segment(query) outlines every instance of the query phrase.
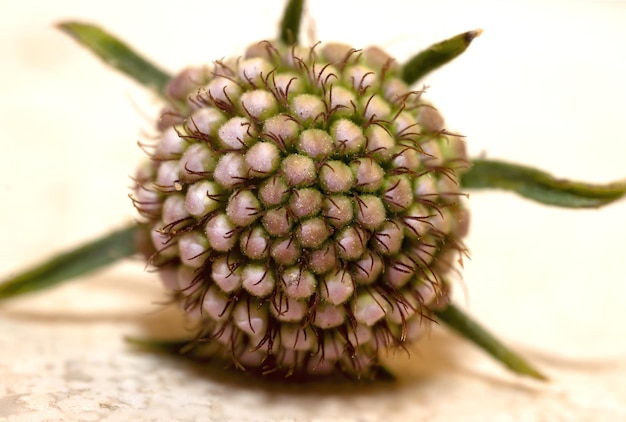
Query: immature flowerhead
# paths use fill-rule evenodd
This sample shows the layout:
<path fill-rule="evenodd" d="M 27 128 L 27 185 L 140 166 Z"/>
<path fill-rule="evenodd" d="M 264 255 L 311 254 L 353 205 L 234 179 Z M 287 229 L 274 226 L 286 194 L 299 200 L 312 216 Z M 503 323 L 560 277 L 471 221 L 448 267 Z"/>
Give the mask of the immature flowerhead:
<path fill-rule="evenodd" d="M 150 262 L 158 269 L 169 292 L 197 324 L 197 339 L 211 341 L 217 353 L 230 358 L 237 367 L 289 373 L 322 374 L 337 370 L 359 377 L 376 367 L 379 351 L 417 339 L 431 317 L 431 309 L 447 300 L 448 288 L 445 277 L 464 248 L 460 240 L 467 232 L 468 214 L 461 201 L 456 173 L 466 162 L 462 141 L 446 132 L 440 114 L 400 80 L 397 63 L 378 47 L 359 50 L 337 43 L 306 48 L 262 42 L 252 45 L 243 56 L 201 68 L 188 68 L 173 79 L 167 88 L 170 103 L 158 122 L 160 136 L 147 164 L 137 172 L 134 203 L 149 225 L 151 244 Z"/>

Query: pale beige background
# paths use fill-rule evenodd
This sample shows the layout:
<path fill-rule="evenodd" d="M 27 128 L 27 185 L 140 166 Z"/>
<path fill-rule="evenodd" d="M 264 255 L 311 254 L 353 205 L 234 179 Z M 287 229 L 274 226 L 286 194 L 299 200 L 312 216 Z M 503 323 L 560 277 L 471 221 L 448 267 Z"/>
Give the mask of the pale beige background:
<path fill-rule="evenodd" d="M 284 386 L 199 370 L 183 362 L 138 352 L 123 343 L 123 336 L 176 331 L 176 313 L 159 311 L 160 292 L 157 281 L 137 263 L 125 263 L 72 284 L 0 306 L 0 421 L 64 420 L 69 421 L 187 420 L 238 421 L 457 421 L 517 421 L 626 420 L 626 271 L 625 267 L 626 201 L 599 211 L 570 211 L 541 207 L 506 193 L 481 193 L 470 196 L 474 227 L 467 242 L 473 254 L 464 274 L 469 296 L 457 295 L 473 314 L 539 365 L 553 380 L 545 385 L 512 376 L 480 352 L 440 328 L 414 348 L 410 359 L 399 353 L 391 365 L 403 375 L 397 384 Z M 96 21 L 129 41 L 172 72 L 188 63 L 201 63 L 241 51 L 250 41 L 274 36 L 283 1 L 143 1 L 0 1 L 0 220 L 2 224 L 0 279 L 55 252 L 131 221 L 134 215 L 127 196 L 128 176 L 141 155 L 136 145 L 155 110 L 156 100 L 130 81 L 109 70 L 51 26 L 64 18 Z M 604 182 L 626 176 L 626 1 L 377 1 L 311 1 L 309 25 L 315 19 L 316 41 L 344 40 L 360 47 L 377 42 L 402 59 L 423 46 L 460 32 L 480 27 L 486 31 L 460 60 L 428 78 L 430 97 L 448 118 L 449 127 L 467 134 L 470 152 L 542 166 L 560 176 Z"/>

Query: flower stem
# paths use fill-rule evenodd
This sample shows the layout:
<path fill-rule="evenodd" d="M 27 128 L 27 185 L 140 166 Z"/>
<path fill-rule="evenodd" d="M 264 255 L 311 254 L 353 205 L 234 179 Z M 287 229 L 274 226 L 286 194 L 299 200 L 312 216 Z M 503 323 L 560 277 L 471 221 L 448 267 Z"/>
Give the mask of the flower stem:
<path fill-rule="evenodd" d="M 529 376 L 536 379 L 546 381 L 548 378 L 534 368 L 521 357 L 504 345 L 469 316 L 451 303 L 445 309 L 434 311 L 437 318 L 464 337 L 472 342 L 517 374 Z"/>
<path fill-rule="evenodd" d="M 164 97 L 165 87 L 171 76 L 141 56 L 120 40 L 98 27 L 90 24 L 75 22 L 61 22 L 57 27 L 69 35 L 109 65 L 129 76 L 141 84 L 149 88 L 159 95 Z"/>
<path fill-rule="evenodd" d="M 626 181 L 617 182 L 601 185 L 592 184 L 555 178 L 546 172 L 529 167 L 501 161 L 474 159 L 471 168 L 461 175 L 461 185 L 465 188 L 481 189 L 488 188 L 495 188 L 513 191 L 524 197 L 549 205 L 573 208 L 594 208 L 602 206 L 623 198 L 626 194 Z"/>
<path fill-rule="evenodd" d="M 431 46 L 416 55 L 403 65 L 402 70 L 402 78 L 407 84 L 412 85 L 429 73 L 446 64 L 464 52 L 468 47 L 474 38 L 480 35 L 483 31 L 479 29 L 460 34 Z"/>
<path fill-rule="evenodd" d="M 49 288 L 73 278 L 90 272 L 112 263 L 124 257 L 132 255 L 136 252 L 134 238 L 138 225 L 133 225 L 114 232 L 96 240 L 56 256 L 18 275 L 0 283 L 0 301 L 24 294 Z"/>

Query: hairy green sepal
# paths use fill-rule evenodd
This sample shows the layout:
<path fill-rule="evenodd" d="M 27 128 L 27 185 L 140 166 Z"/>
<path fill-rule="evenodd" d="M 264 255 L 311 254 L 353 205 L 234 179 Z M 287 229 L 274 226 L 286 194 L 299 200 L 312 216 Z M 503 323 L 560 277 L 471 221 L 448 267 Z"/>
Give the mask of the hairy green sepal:
<path fill-rule="evenodd" d="M 403 65 L 402 70 L 402 78 L 407 84 L 412 85 L 429 73 L 444 65 L 462 54 L 468 47 L 474 38 L 481 34 L 483 30 L 479 30 L 470 31 L 457 35 L 451 38 L 435 44 L 420 52 Z"/>
<path fill-rule="evenodd" d="M 128 46 L 117 38 L 98 27 L 90 24 L 75 22 L 64 22 L 59 24 L 58 28 L 67 33 L 101 59 L 107 64 L 129 76 L 141 84 L 149 88 L 161 96 L 165 95 L 165 86 L 171 78 L 168 74 L 141 56 Z"/>
<path fill-rule="evenodd" d="M 531 377 L 540 380 L 547 380 L 547 377 L 533 367 L 520 356 L 504 345 L 484 328 L 463 311 L 450 303 L 445 309 L 436 311 L 435 314 L 439 320 L 454 330 L 463 337 L 472 342 L 503 364 L 515 373 Z"/>
<path fill-rule="evenodd" d="M 281 21 L 279 31 L 279 38 L 285 45 L 298 44 L 300 27 L 303 10 L 303 6 L 304 0 L 289 0 L 285 8 L 282 20 Z"/>
<path fill-rule="evenodd" d="M 548 205 L 573 208 L 596 208 L 610 203 L 620 199 L 626 195 L 626 181 L 617 182 L 608 184 L 593 184 L 556 178 L 546 172 L 526 166 L 501 161 L 474 159 L 470 169 L 461 175 L 461 184 L 463 188 L 474 189 L 487 189 L 492 188 L 513 191 L 526 198 Z"/>
<path fill-rule="evenodd" d="M 130 256 L 136 252 L 134 237 L 138 226 L 134 225 L 111 233 L 103 237 L 56 256 L 12 278 L 0 283 L 0 301 L 24 294 L 46 289 L 79 276 L 84 275 L 108 265 L 124 257 Z"/>

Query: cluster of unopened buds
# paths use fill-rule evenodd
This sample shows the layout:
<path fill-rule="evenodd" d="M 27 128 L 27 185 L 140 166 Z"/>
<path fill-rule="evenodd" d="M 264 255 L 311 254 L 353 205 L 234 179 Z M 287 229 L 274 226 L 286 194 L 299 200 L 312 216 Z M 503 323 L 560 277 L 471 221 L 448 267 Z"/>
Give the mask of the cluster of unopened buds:
<path fill-rule="evenodd" d="M 255 42 L 239 56 L 202 67 L 190 67 L 171 78 L 110 35 L 91 25 L 68 23 L 61 27 L 116 67 L 155 90 L 167 102 L 156 124 L 159 134 L 155 143 L 144 146 L 149 158 L 137 171 L 131 199 L 142 218 L 137 224 L 83 247 L 112 252 L 115 258 L 140 251 L 159 274 L 168 293 L 194 325 L 192 336 L 180 347 L 230 362 L 236 367 L 263 373 L 309 376 L 340 372 L 356 378 L 379 374 L 381 351 L 406 345 L 420 337 L 431 322 L 445 322 L 517 372 L 539 378 L 543 376 L 449 302 L 450 280 L 466 252 L 462 239 L 468 232 L 469 216 L 463 192 L 468 189 L 490 187 L 514 189 L 533 199 L 562 206 L 599 206 L 620 198 L 626 190 L 623 183 L 601 186 L 555 180 L 543 172 L 507 163 L 468 159 L 463 138 L 447 130 L 441 115 L 412 85 L 430 71 L 461 54 L 481 31 L 470 31 L 430 47 L 402 65 L 378 47 L 358 49 L 336 42 L 305 47 L 296 44 L 303 1 L 288 3 L 278 40 Z M 34 289 L 41 277 L 54 279 L 59 260 L 44 271 L 26 273 L 0 286 L 0 298 Z M 75 254 L 68 253 L 59 265 L 66 270 L 76 264 Z"/>

